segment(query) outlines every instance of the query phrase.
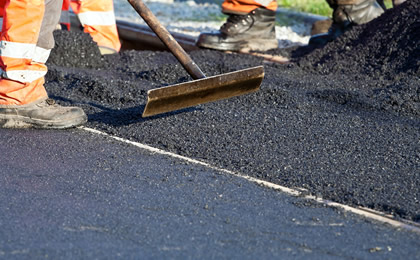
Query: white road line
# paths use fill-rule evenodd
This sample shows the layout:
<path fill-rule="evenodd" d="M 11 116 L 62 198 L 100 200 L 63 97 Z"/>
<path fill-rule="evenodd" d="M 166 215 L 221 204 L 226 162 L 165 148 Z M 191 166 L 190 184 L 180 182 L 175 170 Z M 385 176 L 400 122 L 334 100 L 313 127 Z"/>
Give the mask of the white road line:
<path fill-rule="evenodd" d="M 262 180 L 224 169 L 216 167 L 204 162 L 169 152 L 143 144 L 107 134 L 98 130 L 86 127 L 78 127 L 81 129 L 94 133 L 106 136 L 122 142 L 127 143 L 154 153 L 165 155 L 182 160 L 198 165 L 204 166 L 217 171 L 243 178 L 251 182 L 286 193 L 287 194 L 298 197 L 311 200 L 328 206 L 341 209 L 379 222 L 386 223 L 394 227 L 415 232 L 420 234 L 420 225 L 416 223 L 407 220 L 401 221 L 393 219 L 392 216 L 389 217 L 384 213 L 363 208 L 357 208 L 327 200 L 311 195 L 303 195 L 304 189 L 293 189 L 273 183 Z"/>

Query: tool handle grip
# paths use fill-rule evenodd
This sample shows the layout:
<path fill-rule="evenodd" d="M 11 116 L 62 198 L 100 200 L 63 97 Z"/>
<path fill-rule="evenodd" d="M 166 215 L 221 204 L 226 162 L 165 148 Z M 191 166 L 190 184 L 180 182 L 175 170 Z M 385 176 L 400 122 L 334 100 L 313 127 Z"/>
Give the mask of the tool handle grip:
<path fill-rule="evenodd" d="M 178 60 L 186 70 L 190 74 L 193 79 L 201 79 L 206 77 L 199 67 L 195 63 L 179 44 L 173 37 L 159 21 L 146 5 L 144 4 L 142 0 L 128 0 L 128 1 L 142 18 L 161 40 Z"/>

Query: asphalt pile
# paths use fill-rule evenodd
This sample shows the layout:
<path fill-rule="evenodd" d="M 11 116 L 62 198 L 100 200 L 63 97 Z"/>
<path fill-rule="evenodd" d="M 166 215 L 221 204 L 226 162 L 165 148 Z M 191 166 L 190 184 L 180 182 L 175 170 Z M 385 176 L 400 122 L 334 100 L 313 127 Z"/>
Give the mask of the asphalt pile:
<path fill-rule="evenodd" d="M 387 10 L 387 12 L 370 23 L 355 27 L 344 35 L 321 49 L 317 49 L 306 56 L 298 58 L 298 62 L 306 71 L 324 74 L 366 75 L 380 83 L 367 87 L 373 90 L 367 94 L 370 98 L 375 100 L 375 106 L 385 109 L 392 109 L 402 113 L 420 115 L 420 101 L 419 97 L 420 89 L 417 79 L 420 75 L 420 19 L 420 6 L 419 1 L 408 1 L 401 6 Z M 300 50 L 296 50 L 297 57 Z"/>
<path fill-rule="evenodd" d="M 381 77 L 387 79 L 396 80 L 409 76 L 420 75 L 420 28 L 420 21 L 418 18 L 420 14 L 419 1 L 413 0 L 405 3 L 401 6 L 387 10 L 385 14 L 379 17 L 368 24 L 357 26 L 323 48 L 316 50 L 300 59 L 300 64 L 307 67 L 311 71 L 327 73 L 366 74 L 376 78 Z"/>
<path fill-rule="evenodd" d="M 420 222 L 419 200 L 420 196 L 420 110 L 419 45 L 420 31 L 418 18 L 420 8 L 419 0 L 409 0 L 405 4 L 390 10 L 368 24 L 355 27 L 338 39 L 321 49 L 309 50 L 304 47 L 271 51 L 286 54 L 294 61 L 287 65 L 266 63 L 260 58 L 244 54 L 229 54 L 205 49 L 189 53 L 207 76 L 215 75 L 264 64 L 265 76 L 260 92 L 149 118 L 140 118 L 145 105 L 147 90 L 192 80 L 171 53 L 127 50 L 115 55 L 101 56 L 89 36 L 80 32 L 55 31 L 56 47 L 52 52 L 48 63 L 49 69 L 46 86 L 50 96 L 62 104 L 71 104 L 83 107 L 89 118 L 88 126 L 135 141 L 208 162 L 214 165 L 290 187 L 306 188 L 309 193 L 342 203 L 368 207 Z"/>

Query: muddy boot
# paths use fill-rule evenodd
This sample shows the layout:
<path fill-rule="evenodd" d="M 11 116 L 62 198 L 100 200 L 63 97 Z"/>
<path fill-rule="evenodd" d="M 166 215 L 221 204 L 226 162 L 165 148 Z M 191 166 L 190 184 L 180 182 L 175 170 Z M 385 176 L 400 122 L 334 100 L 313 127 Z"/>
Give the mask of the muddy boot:
<path fill-rule="evenodd" d="M 0 127 L 7 128 L 26 128 L 31 127 L 49 129 L 62 129 L 74 127 L 84 124 L 87 120 L 87 116 L 81 108 L 73 107 L 63 107 L 56 104 L 54 100 L 50 99 L 44 99 L 25 105 L 12 105 L 8 106 L 4 105 L 0 105 Z"/>
<path fill-rule="evenodd" d="M 325 33 L 327 33 L 332 24 L 332 19 L 327 19 L 325 20 L 321 20 L 317 21 L 312 24 L 311 32 L 311 35 L 315 35 Z"/>
<path fill-rule="evenodd" d="M 227 20 L 217 32 L 201 33 L 197 41 L 196 45 L 200 47 L 228 51 L 240 51 L 244 52 L 253 51 L 265 51 L 279 47 L 275 32 L 275 12 L 264 8 L 258 8 L 245 15 L 230 14 Z"/>
<path fill-rule="evenodd" d="M 327 32 L 325 33 L 316 34 L 310 37 L 309 42 L 308 44 L 311 45 L 322 46 L 335 39 L 342 35 L 345 31 L 349 30 L 353 25 L 352 23 L 347 22 L 339 23 L 333 22 Z"/>
<path fill-rule="evenodd" d="M 392 0 L 393 7 L 395 7 L 399 5 L 400 5 L 406 1 L 407 0 Z"/>
<path fill-rule="evenodd" d="M 103 46 L 98 46 L 99 50 L 102 56 L 103 55 L 107 55 L 119 53 L 117 51 L 111 48 Z"/>
<path fill-rule="evenodd" d="M 312 36 L 309 41 L 309 44 L 324 45 L 329 42 L 335 39 L 351 28 L 352 26 L 367 23 L 379 16 L 385 11 L 381 6 L 376 0 L 327 0 L 329 4 L 333 10 L 333 22 L 330 28 L 327 33 L 315 35 Z"/>

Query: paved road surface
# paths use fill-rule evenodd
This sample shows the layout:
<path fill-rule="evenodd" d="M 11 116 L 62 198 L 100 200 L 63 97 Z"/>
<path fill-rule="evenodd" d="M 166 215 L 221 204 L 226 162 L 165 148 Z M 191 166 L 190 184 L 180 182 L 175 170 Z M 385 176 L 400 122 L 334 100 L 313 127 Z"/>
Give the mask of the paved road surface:
<path fill-rule="evenodd" d="M 49 131 L 0 129 L 0 151 L 2 162 L 0 173 L 0 259 L 118 259 L 152 259 L 172 258 L 183 259 L 291 259 L 420 259 L 420 235 L 406 231 L 399 231 L 394 228 L 290 196 L 214 170 L 143 150 L 137 147 L 79 129 L 64 131 Z"/>

